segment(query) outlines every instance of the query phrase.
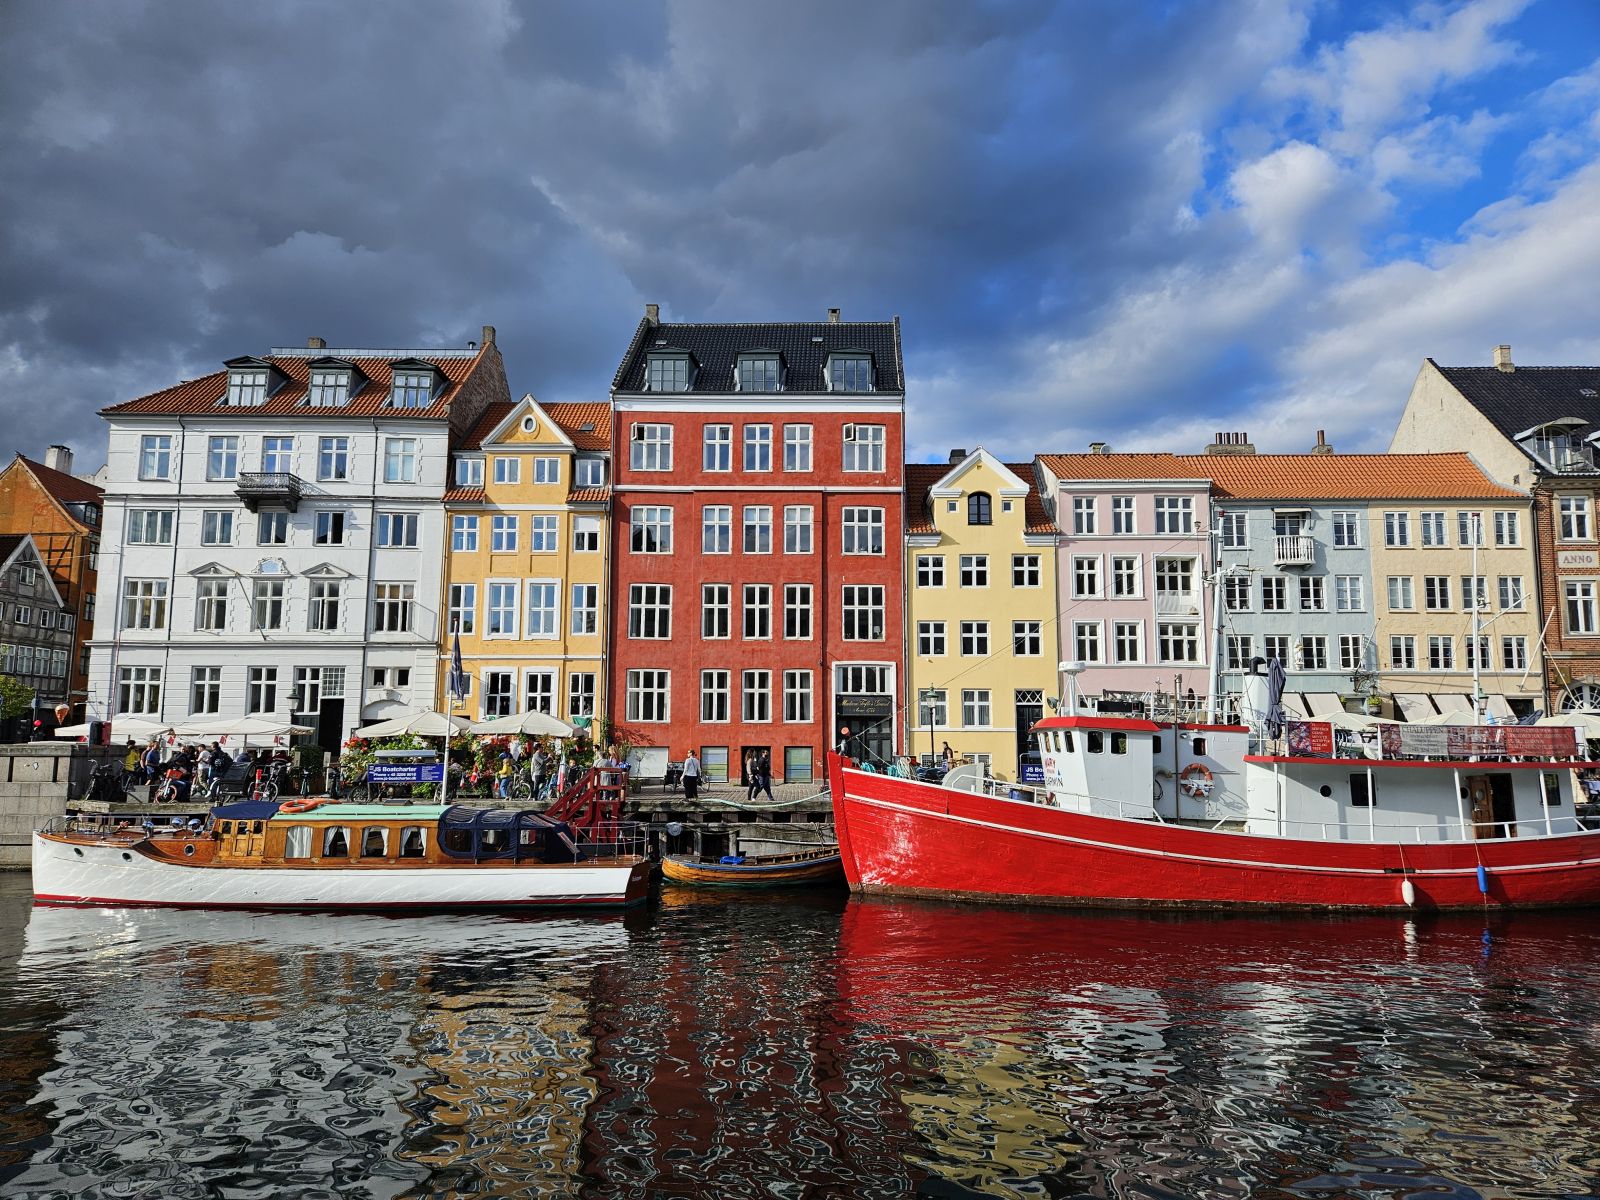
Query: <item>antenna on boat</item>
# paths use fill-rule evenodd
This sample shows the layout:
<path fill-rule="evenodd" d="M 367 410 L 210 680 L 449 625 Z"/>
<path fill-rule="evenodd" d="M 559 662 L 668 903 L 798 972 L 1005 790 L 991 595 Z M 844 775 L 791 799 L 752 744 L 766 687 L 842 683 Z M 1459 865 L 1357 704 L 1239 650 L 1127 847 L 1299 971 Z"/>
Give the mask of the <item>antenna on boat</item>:
<path fill-rule="evenodd" d="M 1086 664 L 1081 661 L 1071 660 L 1058 661 L 1058 672 L 1065 677 L 1065 684 L 1063 702 L 1067 710 L 1067 715 L 1077 715 L 1079 700 L 1077 684 L 1077 675 L 1085 669 Z"/>

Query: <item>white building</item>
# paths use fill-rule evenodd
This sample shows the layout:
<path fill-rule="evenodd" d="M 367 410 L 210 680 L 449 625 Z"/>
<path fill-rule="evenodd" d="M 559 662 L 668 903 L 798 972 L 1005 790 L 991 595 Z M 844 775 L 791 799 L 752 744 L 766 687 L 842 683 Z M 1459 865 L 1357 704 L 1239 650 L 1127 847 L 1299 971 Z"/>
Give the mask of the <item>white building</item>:
<path fill-rule="evenodd" d="M 102 618 L 91 646 L 90 712 L 136 714 L 177 724 L 202 716 L 274 715 L 317 727 L 317 740 L 330 749 L 362 722 L 432 705 L 440 663 L 444 510 L 451 442 L 469 430 L 488 404 L 511 400 L 492 327 L 485 326 L 481 347 L 417 350 L 329 349 L 316 337 L 306 349 L 273 349 L 267 357 L 230 359 L 224 370 L 102 411 L 110 425 L 98 605 Z"/>

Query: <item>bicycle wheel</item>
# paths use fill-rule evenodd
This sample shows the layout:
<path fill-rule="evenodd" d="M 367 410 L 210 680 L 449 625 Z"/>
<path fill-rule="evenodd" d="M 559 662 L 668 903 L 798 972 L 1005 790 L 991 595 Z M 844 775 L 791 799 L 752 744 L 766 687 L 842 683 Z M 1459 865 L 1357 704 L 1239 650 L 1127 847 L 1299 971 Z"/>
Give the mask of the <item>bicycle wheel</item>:
<path fill-rule="evenodd" d="M 533 790 L 529 782 L 524 779 L 518 779 L 512 783 L 509 789 L 509 799 L 521 801 L 527 801 L 533 799 Z"/>
<path fill-rule="evenodd" d="M 371 799 L 370 788 L 366 782 L 360 781 L 348 785 L 344 798 L 348 803 L 357 804 L 369 803 Z"/>

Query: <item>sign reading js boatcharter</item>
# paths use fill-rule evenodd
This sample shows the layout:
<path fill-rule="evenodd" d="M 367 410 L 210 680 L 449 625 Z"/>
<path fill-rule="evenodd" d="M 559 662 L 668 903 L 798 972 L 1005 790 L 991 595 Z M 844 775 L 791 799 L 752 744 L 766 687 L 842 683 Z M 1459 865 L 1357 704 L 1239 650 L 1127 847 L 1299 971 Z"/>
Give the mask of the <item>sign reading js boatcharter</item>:
<path fill-rule="evenodd" d="M 444 764 L 373 763 L 367 767 L 367 778 L 368 782 L 396 784 L 405 783 L 442 782 L 444 775 Z"/>

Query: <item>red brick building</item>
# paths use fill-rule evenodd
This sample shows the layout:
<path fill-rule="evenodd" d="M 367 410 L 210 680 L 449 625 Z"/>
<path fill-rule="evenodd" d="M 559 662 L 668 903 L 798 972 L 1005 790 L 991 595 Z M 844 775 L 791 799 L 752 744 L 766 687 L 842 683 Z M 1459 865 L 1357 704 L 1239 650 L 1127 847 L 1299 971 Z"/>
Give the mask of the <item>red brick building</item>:
<path fill-rule="evenodd" d="M 612 381 L 614 484 L 609 713 L 635 743 L 663 747 L 673 762 L 695 747 L 709 779 L 738 779 L 754 754 L 769 754 L 774 782 L 821 779 L 824 752 L 847 724 L 867 754 L 890 756 L 901 741 L 900 674 L 903 649 L 902 515 L 904 383 L 898 322 L 842 322 L 834 309 L 825 323 L 663 324 L 649 305 Z"/>

